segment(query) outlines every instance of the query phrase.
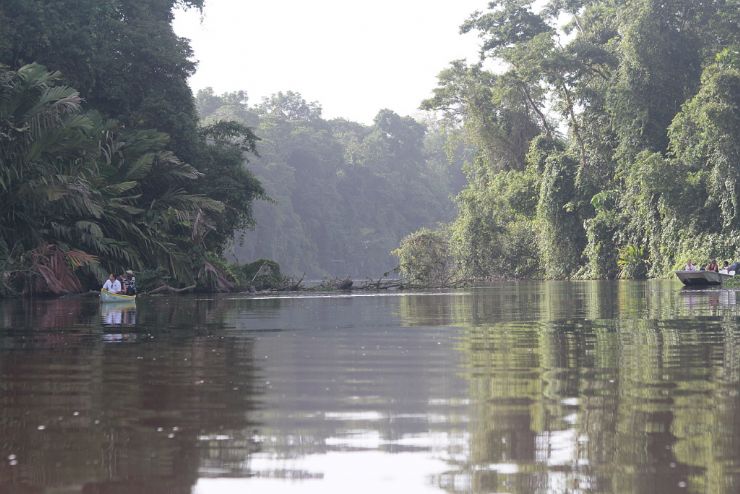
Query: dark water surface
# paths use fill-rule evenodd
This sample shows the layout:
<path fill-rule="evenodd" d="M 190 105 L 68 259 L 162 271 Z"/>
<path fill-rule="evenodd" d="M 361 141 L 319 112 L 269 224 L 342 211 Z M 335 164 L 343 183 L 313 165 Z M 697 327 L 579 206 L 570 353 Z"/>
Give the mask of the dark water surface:
<path fill-rule="evenodd" d="M 740 321 L 735 291 L 683 291 L 675 282 L 554 282 L 510 284 L 448 293 L 251 299 L 232 296 L 141 298 L 134 307 L 102 307 L 93 299 L 0 302 L 0 493 L 424 493 L 586 493 L 740 493 Z"/>

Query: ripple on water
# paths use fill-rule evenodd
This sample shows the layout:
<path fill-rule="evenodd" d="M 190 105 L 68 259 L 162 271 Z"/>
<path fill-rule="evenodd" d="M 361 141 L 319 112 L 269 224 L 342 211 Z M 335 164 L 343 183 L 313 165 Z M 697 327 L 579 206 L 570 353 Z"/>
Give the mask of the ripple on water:
<path fill-rule="evenodd" d="M 69 490 L 82 486 L 91 492 L 147 490 L 151 492 L 380 492 L 393 487 L 393 492 L 736 492 L 740 481 L 740 335 L 736 296 L 724 290 L 687 293 L 667 282 L 524 282 L 451 292 L 262 298 L 226 297 L 144 297 L 129 314 L 105 314 L 96 300 L 0 302 L 0 455 L 0 490 Z"/>

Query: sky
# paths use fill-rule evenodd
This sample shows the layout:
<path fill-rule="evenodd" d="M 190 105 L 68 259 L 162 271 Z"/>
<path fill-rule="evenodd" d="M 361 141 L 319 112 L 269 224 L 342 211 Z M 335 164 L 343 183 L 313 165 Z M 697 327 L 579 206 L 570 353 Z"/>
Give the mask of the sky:
<path fill-rule="evenodd" d="M 291 90 L 299 92 L 309 101 L 319 101 L 325 118 L 341 117 L 368 124 L 381 108 L 389 108 L 403 115 L 416 115 L 421 101 L 431 95 L 438 73 L 454 59 L 478 60 L 478 38 L 473 34 L 459 35 L 459 26 L 473 11 L 486 9 L 487 0 L 264 0 L 260 1 L 232 0 L 207 0 L 203 13 L 193 10 L 176 12 L 174 27 L 177 34 L 190 39 L 199 68 L 189 82 L 194 91 L 211 86 L 216 93 L 245 89 L 252 105 L 275 92 Z"/>

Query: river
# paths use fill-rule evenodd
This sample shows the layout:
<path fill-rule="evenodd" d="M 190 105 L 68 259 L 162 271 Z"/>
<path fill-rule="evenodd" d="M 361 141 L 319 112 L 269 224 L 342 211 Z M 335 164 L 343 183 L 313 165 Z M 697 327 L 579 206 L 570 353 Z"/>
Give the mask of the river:
<path fill-rule="evenodd" d="M 740 493 L 740 321 L 735 290 L 686 291 L 674 282 L 524 282 L 446 292 L 295 296 L 251 298 L 232 295 L 141 298 L 135 306 L 100 305 L 95 298 L 0 301 L 0 493 L 136 493 L 494 493 Z"/>

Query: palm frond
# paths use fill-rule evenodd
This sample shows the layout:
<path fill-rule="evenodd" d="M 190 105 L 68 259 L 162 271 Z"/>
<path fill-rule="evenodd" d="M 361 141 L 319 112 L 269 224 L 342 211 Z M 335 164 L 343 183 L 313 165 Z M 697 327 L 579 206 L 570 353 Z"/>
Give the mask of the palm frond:
<path fill-rule="evenodd" d="M 102 188 L 102 192 L 106 193 L 111 195 L 118 196 L 135 188 L 140 184 L 134 180 L 130 180 L 132 181 L 121 182 L 108 185 Z"/>

